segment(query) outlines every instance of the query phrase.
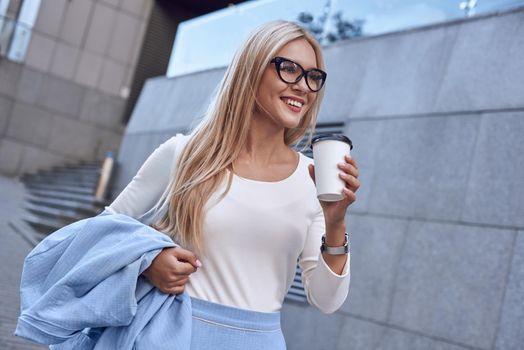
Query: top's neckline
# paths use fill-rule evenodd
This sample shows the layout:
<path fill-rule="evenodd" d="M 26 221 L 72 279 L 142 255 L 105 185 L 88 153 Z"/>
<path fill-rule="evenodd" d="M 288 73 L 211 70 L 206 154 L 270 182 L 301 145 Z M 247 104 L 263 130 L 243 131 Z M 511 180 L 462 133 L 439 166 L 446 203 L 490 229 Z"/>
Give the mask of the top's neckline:
<path fill-rule="evenodd" d="M 299 160 L 297 165 L 295 169 L 292 174 L 285 178 L 281 180 L 275 181 L 264 181 L 251 179 L 242 177 L 233 172 L 233 177 L 246 182 L 261 184 L 269 184 L 267 185 L 275 184 L 279 184 L 284 183 L 289 181 L 294 177 L 296 176 L 300 169 L 303 158 L 302 154 L 299 152 L 297 152 Z"/>

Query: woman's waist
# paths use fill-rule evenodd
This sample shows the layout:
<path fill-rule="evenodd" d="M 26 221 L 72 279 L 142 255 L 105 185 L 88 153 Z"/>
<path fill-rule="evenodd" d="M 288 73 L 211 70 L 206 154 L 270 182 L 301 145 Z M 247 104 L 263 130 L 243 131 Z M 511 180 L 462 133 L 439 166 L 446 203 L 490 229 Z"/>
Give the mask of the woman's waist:
<path fill-rule="evenodd" d="M 193 318 L 205 322 L 226 327 L 239 329 L 244 331 L 267 332 L 280 331 L 280 312 L 263 312 L 240 308 L 210 301 L 194 297 L 188 292 L 191 297 L 192 312 Z"/>
<path fill-rule="evenodd" d="M 197 273 L 191 275 L 185 287 L 186 291 L 190 297 L 218 304 L 253 312 L 272 313 L 280 311 L 286 292 L 286 287 L 272 281 L 268 281 L 263 285 L 258 285 L 259 280 L 254 283 L 250 283 L 247 281 L 240 282 L 234 278 L 227 279 L 221 278 L 209 278 L 199 270 Z M 255 275 L 250 277 L 256 278 Z"/>

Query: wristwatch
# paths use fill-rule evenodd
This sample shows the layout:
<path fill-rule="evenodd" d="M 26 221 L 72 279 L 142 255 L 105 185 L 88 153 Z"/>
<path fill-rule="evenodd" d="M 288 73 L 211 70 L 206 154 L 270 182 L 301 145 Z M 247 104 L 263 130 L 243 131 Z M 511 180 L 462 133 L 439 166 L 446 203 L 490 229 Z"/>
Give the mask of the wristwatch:
<path fill-rule="evenodd" d="M 348 253 L 349 251 L 349 243 L 348 234 L 346 231 L 345 236 L 345 240 L 344 245 L 335 247 L 330 247 L 325 244 L 325 233 L 322 237 L 322 243 L 320 248 L 321 252 L 325 252 L 330 255 L 343 255 Z"/>

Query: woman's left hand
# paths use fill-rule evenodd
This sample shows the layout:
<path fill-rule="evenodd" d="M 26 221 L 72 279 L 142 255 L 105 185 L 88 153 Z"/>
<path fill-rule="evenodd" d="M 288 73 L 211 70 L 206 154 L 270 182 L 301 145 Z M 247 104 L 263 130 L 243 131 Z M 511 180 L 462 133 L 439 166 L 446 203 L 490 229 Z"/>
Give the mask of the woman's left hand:
<path fill-rule="evenodd" d="M 360 186 L 360 183 L 358 179 L 359 174 L 358 167 L 355 160 L 346 154 L 344 162 L 338 164 L 338 168 L 342 171 L 338 176 L 346 183 L 342 193 L 344 197 L 342 200 L 334 202 L 328 202 L 319 200 L 323 210 L 326 223 L 326 225 L 336 225 L 344 222 L 347 208 L 351 204 L 356 200 L 356 192 Z M 315 183 L 315 170 L 312 164 L 308 166 L 310 175 Z"/>

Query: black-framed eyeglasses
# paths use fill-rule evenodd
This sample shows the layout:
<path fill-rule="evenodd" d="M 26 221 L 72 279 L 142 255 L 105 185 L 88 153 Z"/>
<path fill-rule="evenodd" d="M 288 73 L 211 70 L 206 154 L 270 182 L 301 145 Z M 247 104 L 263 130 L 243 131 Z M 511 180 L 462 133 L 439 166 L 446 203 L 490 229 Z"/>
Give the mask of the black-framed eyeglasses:
<path fill-rule="evenodd" d="M 269 62 L 275 64 L 276 70 L 281 80 L 289 84 L 293 84 L 298 83 L 303 76 L 305 76 L 307 86 L 308 86 L 311 91 L 316 92 L 320 90 L 323 86 L 327 77 L 327 73 L 317 68 L 306 70 L 299 64 L 289 59 L 281 57 L 275 57 Z"/>

